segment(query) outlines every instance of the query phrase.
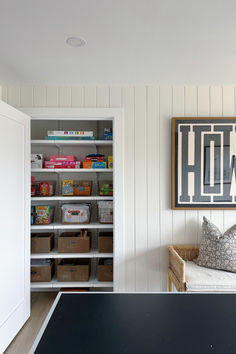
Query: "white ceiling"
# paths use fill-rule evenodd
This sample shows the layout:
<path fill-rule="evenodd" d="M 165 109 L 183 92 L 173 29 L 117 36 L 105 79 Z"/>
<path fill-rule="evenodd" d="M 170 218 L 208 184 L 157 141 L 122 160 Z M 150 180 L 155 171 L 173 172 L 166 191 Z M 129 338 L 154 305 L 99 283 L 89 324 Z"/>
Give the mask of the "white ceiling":
<path fill-rule="evenodd" d="M 236 83 L 236 0 L 230 0 L 0 0 L 0 83 L 44 85 L 101 85 L 105 84 L 114 85 L 169 83 Z M 68 36 L 80 36 L 87 42 L 85 47 L 77 48 L 69 47 L 65 42 Z"/>

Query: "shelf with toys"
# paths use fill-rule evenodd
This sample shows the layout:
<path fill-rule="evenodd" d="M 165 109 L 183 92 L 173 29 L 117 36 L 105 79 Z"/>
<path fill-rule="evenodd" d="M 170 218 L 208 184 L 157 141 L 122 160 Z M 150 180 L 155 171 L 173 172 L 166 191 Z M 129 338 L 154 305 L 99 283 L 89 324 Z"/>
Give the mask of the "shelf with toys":
<path fill-rule="evenodd" d="M 31 278 L 31 288 L 90 287 L 113 287 L 113 259 L 115 255 L 113 251 L 113 234 L 114 230 L 113 219 L 113 150 L 112 121 L 99 119 L 90 121 L 82 120 L 77 121 L 63 120 L 58 121 L 44 120 L 43 125 L 38 121 L 32 121 L 31 151 L 31 249 L 31 268 L 34 274 Z M 69 267 L 75 273 L 77 281 L 71 280 L 65 270 Z M 54 242 L 44 250 L 43 246 L 52 236 Z M 99 249 L 99 242 L 104 242 L 105 247 L 109 244 L 108 249 Z M 60 243 L 63 239 L 65 249 L 60 251 Z M 32 242 L 40 247 L 33 252 Z M 87 236 L 83 238 L 79 235 L 85 230 Z M 84 266 L 88 267 L 88 273 L 83 274 Z M 46 273 L 40 270 L 48 268 Z M 43 276 L 47 273 L 47 278 Z"/>

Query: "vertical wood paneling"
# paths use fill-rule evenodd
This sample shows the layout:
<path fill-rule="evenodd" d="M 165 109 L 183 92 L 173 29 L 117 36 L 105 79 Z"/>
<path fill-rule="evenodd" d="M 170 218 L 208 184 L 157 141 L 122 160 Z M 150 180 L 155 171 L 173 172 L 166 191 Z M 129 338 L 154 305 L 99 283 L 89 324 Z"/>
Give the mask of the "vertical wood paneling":
<path fill-rule="evenodd" d="M 106 108 L 104 107 L 109 107 L 109 100 L 110 102 L 109 95 L 109 88 L 107 87 L 98 87 L 97 90 L 97 107 L 101 107 Z"/>
<path fill-rule="evenodd" d="M 14 107 L 19 107 L 20 105 L 20 88 L 16 86 L 9 86 L 8 89 L 8 97 L 7 95 L 8 100 L 8 104 L 13 106 Z"/>
<path fill-rule="evenodd" d="M 134 89 L 128 87 L 122 89 L 122 105 L 124 109 L 124 149 L 125 153 L 124 166 L 124 174 L 125 194 L 124 198 L 125 202 L 125 208 L 126 212 L 125 217 L 125 230 L 126 234 L 125 241 L 125 256 L 126 262 L 125 266 L 126 270 L 126 291 L 136 291 L 136 272 L 135 257 L 136 253 L 135 246 L 135 185 L 134 158 L 134 141 L 135 123 L 134 100 Z"/>
<path fill-rule="evenodd" d="M 46 106 L 46 88 L 42 86 L 38 86 L 33 88 L 33 103 L 34 107 L 42 107 Z"/>
<path fill-rule="evenodd" d="M 223 112 L 223 94 L 222 87 L 218 86 L 212 86 L 210 89 L 210 116 L 214 117 L 215 116 L 222 116 Z M 211 213 L 211 221 L 217 225 L 222 232 L 223 230 L 223 218 L 224 220 L 223 210 L 212 210 Z"/>
<path fill-rule="evenodd" d="M 234 87 L 232 86 L 223 86 L 222 93 L 223 97 L 222 100 L 222 104 L 223 116 L 227 117 L 228 116 L 230 117 L 235 115 L 235 111 L 234 92 Z"/>
<path fill-rule="evenodd" d="M 232 86 L 224 86 L 223 89 L 223 99 L 222 103 L 223 109 L 223 116 L 227 117 L 228 116 L 235 116 L 235 106 L 234 87 Z M 235 210 L 224 210 L 223 213 L 223 230 L 225 231 L 234 224 L 236 223 L 236 214 Z"/>
<path fill-rule="evenodd" d="M 210 100 L 210 90 L 209 86 L 199 86 L 197 90 L 198 97 L 197 100 L 197 108 L 198 116 L 201 117 L 207 117 L 209 116 L 209 112 L 210 106 L 209 108 Z"/>
<path fill-rule="evenodd" d="M 46 103 L 47 107 L 57 107 L 59 104 L 59 99 L 58 94 L 59 90 L 58 87 L 47 87 L 46 90 Z"/>
<path fill-rule="evenodd" d="M 59 90 L 59 106 L 62 107 L 71 107 L 71 88 L 69 87 L 60 87 Z"/>
<path fill-rule="evenodd" d="M 186 210 L 186 215 L 185 240 L 186 244 L 197 244 L 198 232 L 198 211 L 194 210 Z M 198 108 L 197 99 L 197 88 L 194 86 L 187 86 L 189 87 L 185 87 L 185 116 L 189 117 L 194 116 L 196 117 L 198 113 L 197 106 Z"/>
<path fill-rule="evenodd" d="M 24 86 L 26 87 L 20 87 L 20 106 L 23 107 L 32 107 L 33 105 L 33 87 L 29 86 Z"/>
<path fill-rule="evenodd" d="M 198 116 L 206 117 L 209 116 L 210 108 L 210 88 L 207 86 L 201 86 L 199 87 L 198 88 L 198 108 L 197 106 L 198 112 Z M 203 216 L 206 216 L 210 221 L 211 217 L 211 211 L 209 210 L 199 210 L 198 213 L 198 224 L 197 243 L 199 244 L 201 239 L 202 231 L 201 233 L 202 228 Z"/>
<path fill-rule="evenodd" d="M 173 211 L 173 244 L 184 244 L 185 242 L 185 234 L 186 216 L 186 212 L 183 210 Z M 173 117 L 183 117 L 184 115 L 184 87 L 182 86 L 173 87 L 172 112 Z"/>
<path fill-rule="evenodd" d="M 2 88 L 1 93 L 1 99 L 5 102 L 9 101 L 8 100 L 7 98 L 8 96 L 7 87 L 5 86 L 0 87 Z"/>
<path fill-rule="evenodd" d="M 96 107 L 97 98 L 96 87 L 85 87 L 84 90 L 84 106 L 87 107 Z"/>
<path fill-rule="evenodd" d="M 222 87 L 218 86 L 211 86 L 210 89 L 210 115 L 211 117 L 218 116 L 222 116 L 223 112 L 222 105 Z"/>
<path fill-rule="evenodd" d="M 147 211 L 148 233 L 147 237 L 148 277 L 148 291 L 160 291 L 160 274 L 159 270 L 160 258 L 160 249 L 159 214 L 159 200 L 160 196 L 159 185 L 159 161 L 160 155 L 159 146 L 159 142 L 157 138 L 159 130 L 159 89 L 156 87 L 149 87 L 147 90 L 147 204 Z"/>
<path fill-rule="evenodd" d="M 120 87 L 113 87 L 109 88 L 109 107 L 111 108 L 115 108 L 122 107 L 122 92 Z"/>
<path fill-rule="evenodd" d="M 72 107 L 83 107 L 84 105 L 84 88 L 82 87 L 72 87 L 71 90 L 71 103 Z"/>
<path fill-rule="evenodd" d="M 110 107 L 114 107 L 112 108 L 118 107 L 122 107 L 122 91 L 121 87 L 110 87 Z"/>
<path fill-rule="evenodd" d="M 172 105 L 172 88 L 169 86 L 160 87 L 160 128 L 159 132 L 160 156 L 159 168 L 160 178 L 160 198 L 159 202 L 160 212 L 160 221 L 161 243 L 160 265 L 161 279 L 161 291 L 166 291 L 167 287 L 167 245 L 172 243 L 172 221 L 171 198 L 171 127 Z"/>
<path fill-rule="evenodd" d="M 147 269 L 147 175 L 146 166 L 147 162 L 146 155 L 146 88 L 142 87 L 135 88 L 135 164 L 135 223 L 136 245 L 136 291 L 147 291 L 147 278 L 148 274 Z"/>
<path fill-rule="evenodd" d="M 201 235 L 201 223 L 204 215 L 211 219 L 222 230 L 228 228 L 236 222 L 236 211 L 230 211 L 215 210 L 189 211 L 171 210 L 171 126 L 170 122 L 172 116 L 235 116 L 235 98 L 236 92 L 233 87 L 207 86 L 184 86 L 143 87 L 134 88 L 130 87 L 90 87 L 2 87 L 3 100 L 14 106 L 30 106 L 41 107 L 45 106 L 80 107 L 124 107 L 124 134 L 125 154 L 124 158 L 125 198 L 125 224 L 126 236 L 125 240 L 126 278 L 126 291 L 167 291 L 167 245 L 173 243 L 180 244 L 199 243 Z"/>

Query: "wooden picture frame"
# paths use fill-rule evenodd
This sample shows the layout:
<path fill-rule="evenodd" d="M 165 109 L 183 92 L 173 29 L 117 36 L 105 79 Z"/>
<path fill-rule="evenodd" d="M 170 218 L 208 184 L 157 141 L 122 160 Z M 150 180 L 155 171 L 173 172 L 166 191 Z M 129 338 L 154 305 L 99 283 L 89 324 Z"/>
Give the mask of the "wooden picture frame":
<path fill-rule="evenodd" d="M 236 209 L 236 117 L 174 117 L 172 120 L 172 180 L 172 202 L 171 200 L 172 209 L 227 209 Z"/>

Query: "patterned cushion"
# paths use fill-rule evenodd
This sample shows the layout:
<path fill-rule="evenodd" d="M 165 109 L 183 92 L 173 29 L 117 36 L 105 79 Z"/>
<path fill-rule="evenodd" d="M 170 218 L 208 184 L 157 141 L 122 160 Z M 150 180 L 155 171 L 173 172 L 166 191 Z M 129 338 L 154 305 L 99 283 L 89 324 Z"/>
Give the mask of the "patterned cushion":
<path fill-rule="evenodd" d="M 236 225 L 234 225 L 230 228 L 223 234 L 221 234 L 220 230 L 212 223 L 205 217 L 203 217 L 202 232 L 202 237 L 200 246 L 199 251 L 199 255 L 195 262 L 197 265 L 215 269 L 219 269 L 234 272 L 236 272 Z"/>

